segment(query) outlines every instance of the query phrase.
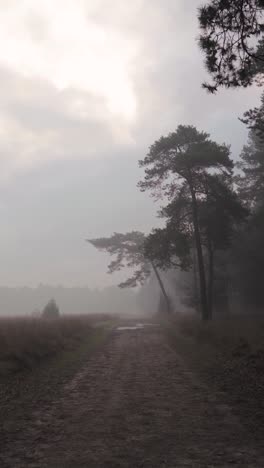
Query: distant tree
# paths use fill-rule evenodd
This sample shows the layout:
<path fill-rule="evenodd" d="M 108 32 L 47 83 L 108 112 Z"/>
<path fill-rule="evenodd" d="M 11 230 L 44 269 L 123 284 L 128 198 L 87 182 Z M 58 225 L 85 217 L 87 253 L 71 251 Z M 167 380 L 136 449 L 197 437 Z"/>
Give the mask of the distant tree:
<path fill-rule="evenodd" d="M 171 133 L 166 137 L 162 137 L 151 146 L 149 152 L 145 158 L 139 162 L 140 166 L 145 168 L 145 179 L 138 184 L 142 191 L 150 190 L 155 194 L 159 190 L 164 196 L 169 198 L 172 202 L 170 209 L 176 209 L 173 204 L 184 204 L 188 200 L 187 212 L 191 220 L 191 227 L 194 233 L 195 245 L 197 253 L 200 287 L 201 306 L 203 318 L 206 320 L 210 318 L 210 311 L 208 305 L 205 268 L 202 245 L 201 228 L 199 220 L 199 204 L 203 201 L 205 196 L 204 191 L 200 188 L 203 186 L 202 181 L 214 173 L 220 173 L 227 176 L 232 174 L 233 163 L 229 157 L 230 153 L 229 147 L 225 145 L 220 145 L 210 140 L 208 134 L 204 132 L 198 132 L 197 129 L 191 126 L 185 126 L 179 125 L 175 132 Z M 182 220 L 182 224 L 186 218 L 189 227 L 190 223 L 183 212 Z M 178 222 L 176 214 L 174 219 Z M 186 237 L 187 232 L 182 231 Z"/>
<path fill-rule="evenodd" d="M 244 305 L 263 310 L 264 303 L 263 286 L 264 256 L 264 203 L 257 207 L 253 211 L 246 226 L 238 232 L 233 245 L 231 253 L 232 269 L 232 282 L 240 296 Z"/>
<path fill-rule="evenodd" d="M 223 252 L 230 248 L 235 233 L 240 224 L 245 221 L 248 211 L 242 204 L 237 194 L 233 189 L 229 179 L 220 175 L 214 175 L 208 174 L 203 182 L 204 188 L 205 198 L 199 201 L 199 218 L 202 243 L 206 251 L 207 262 L 208 266 L 207 279 L 207 288 L 208 306 L 210 314 L 212 314 L 213 306 L 215 273 L 217 253 L 221 251 L 221 256 L 224 257 Z"/>
<path fill-rule="evenodd" d="M 243 148 L 238 165 L 240 172 L 236 179 L 240 195 L 250 212 L 247 224 L 244 229 L 238 231 L 232 250 L 232 261 L 233 281 L 245 304 L 263 308 L 264 303 L 263 296 L 263 283 L 262 279 L 264 267 L 264 157 L 264 97 L 262 97 L 262 103 L 259 109 L 256 109 L 247 113 L 248 120 L 246 122 L 250 128 L 248 143 Z"/>
<path fill-rule="evenodd" d="M 50 300 L 43 310 L 42 315 L 43 318 L 50 319 L 55 319 L 60 317 L 60 314 L 59 309 L 54 299 L 53 299 L 51 300 Z"/>
<path fill-rule="evenodd" d="M 261 102 L 259 107 L 256 107 L 244 113 L 244 116 L 240 120 L 247 125 L 248 128 L 254 132 L 254 134 L 262 140 L 264 140 L 264 94 L 262 94 L 261 98 Z"/>
<path fill-rule="evenodd" d="M 263 39 L 264 25 L 263 20 L 264 4 L 264 0 L 210 0 L 207 4 L 199 8 L 198 16 L 201 32 L 199 43 L 202 50 L 205 54 L 207 68 L 213 79 L 211 84 L 205 83 L 202 85 L 211 92 L 215 92 L 220 86 L 231 87 L 247 86 L 251 85 L 255 77 L 263 74 L 264 60 L 264 43 Z"/>
<path fill-rule="evenodd" d="M 249 134 L 248 144 L 244 146 L 240 157 L 241 159 L 238 165 L 241 172 L 237 177 L 237 182 L 241 196 L 249 207 L 253 208 L 257 204 L 262 204 L 264 201 L 264 140 L 258 136 L 255 131 L 251 130 Z"/>
<path fill-rule="evenodd" d="M 155 258 L 147 258 L 144 250 L 145 236 L 142 232 L 133 231 L 124 234 L 122 233 L 115 233 L 111 236 L 107 238 L 88 239 L 86 240 L 99 250 L 105 251 L 116 258 L 108 265 L 108 272 L 111 273 L 119 271 L 124 268 L 131 268 L 135 270 L 132 276 L 125 281 L 119 284 L 120 288 L 133 287 L 143 284 L 153 271 L 157 279 L 166 303 L 168 312 L 171 312 L 171 305 L 157 266 L 155 264 Z"/>

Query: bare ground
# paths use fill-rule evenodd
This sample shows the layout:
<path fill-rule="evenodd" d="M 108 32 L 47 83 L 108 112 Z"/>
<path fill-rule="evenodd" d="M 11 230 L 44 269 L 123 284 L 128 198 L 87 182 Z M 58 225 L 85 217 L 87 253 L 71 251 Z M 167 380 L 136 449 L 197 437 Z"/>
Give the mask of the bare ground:
<path fill-rule="evenodd" d="M 262 468 L 264 464 L 264 451 L 233 413 L 232 408 L 225 404 L 221 394 L 213 393 L 209 387 L 199 381 L 182 359 L 168 344 L 164 333 L 157 326 L 136 330 L 114 331 L 111 338 L 96 352 L 87 361 L 71 380 L 65 384 L 59 396 L 49 405 L 33 407 L 25 425 L 2 445 L 0 456 L 0 467 L 5 468 L 27 467 L 32 468 L 78 467 L 97 468 L 102 467 L 111 468 L 127 467 L 132 468 L 221 467 L 226 468 L 230 466 Z"/>

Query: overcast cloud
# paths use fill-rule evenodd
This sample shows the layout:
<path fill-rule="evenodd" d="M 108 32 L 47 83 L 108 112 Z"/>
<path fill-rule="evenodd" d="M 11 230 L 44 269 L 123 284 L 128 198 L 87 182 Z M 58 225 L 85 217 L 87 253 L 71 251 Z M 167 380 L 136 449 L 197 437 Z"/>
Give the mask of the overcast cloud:
<path fill-rule="evenodd" d="M 36 285 L 40 283 L 99 286 L 115 283 L 116 279 L 105 274 L 108 259 L 84 242 L 84 238 L 109 235 L 114 231 L 142 230 L 147 232 L 157 223 L 153 201 L 137 190 L 136 185 L 141 175 L 136 162 L 144 156 L 149 145 L 157 138 L 175 129 L 178 124 L 194 124 L 200 129 L 208 131 L 216 141 L 230 143 L 235 159 L 246 140 L 246 130 L 238 120 L 245 110 L 258 104 L 260 90 L 220 91 L 217 96 L 211 96 L 201 89 L 201 83 L 206 77 L 202 57 L 197 45 L 198 28 L 196 14 L 200 0 L 135 0 L 131 2 L 118 0 L 0 0 L 0 153 L 1 157 L 0 186 L 1 254 L 0 285 Z"/>

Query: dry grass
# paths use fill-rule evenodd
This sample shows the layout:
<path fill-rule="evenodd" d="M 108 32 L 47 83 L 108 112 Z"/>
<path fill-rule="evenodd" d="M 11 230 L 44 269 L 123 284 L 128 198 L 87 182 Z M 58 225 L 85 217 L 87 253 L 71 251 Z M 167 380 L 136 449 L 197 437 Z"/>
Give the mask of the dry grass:
<path fill-rule="evenodd" d="M 66 316 L 53 320 L 49 320 L 38 318 L 0 318 L 0 373 L 7 372 L 16 371 L 27 368 L 32 368 L 44 359 L 55 355 L 62 350 L 75 348 L 82 340 L 86 338 L 92 333 L 93 327 L 96 323 L 105 320 L 105 316 Z"/>
<path fill-rule="evenodd" d="M 243 348 L 248 351 L 254 352 L 264 348 L 264 318 L 259 317 L 243 316 L 245 315 L 213 320 L 205 323 L 195 316 L 182 317 L 174 319 L 174 329 L 187 338 L 193 339 L 197 344 L 204 345 L 208 345 L 214 348 L 225 350 L 226 352 L 230 352 L 235 349 L 239 348 Z"/>
<path fill-rule="evenodd" d="M 238 316 L 219 320 L 214 320 L 209 323 L 203 323 L 194 317 L 175 319 L 168 328 L 168 334 L 170 342 L 183 357 L 186 363 L 190 367 L 215 390 L 225 392 L 227 403 L 232 405 L 234 410 L 245 424 L 253 431 L 256 437 L 262 437 L 264 428 L 264 402 L 263 398 L 264 388 L 264 318 L 251 316 Z"/>

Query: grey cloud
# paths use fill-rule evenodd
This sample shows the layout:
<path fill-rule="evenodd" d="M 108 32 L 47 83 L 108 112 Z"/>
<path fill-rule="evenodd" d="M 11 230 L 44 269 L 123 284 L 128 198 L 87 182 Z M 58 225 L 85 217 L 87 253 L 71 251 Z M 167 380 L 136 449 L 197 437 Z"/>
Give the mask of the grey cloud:
<path fill-rule="evenodd" d="M 112 148 L 117 144 L 115 132 L 115 122 L 110 120 L 105 108 L 104 100 L 89 93 L 74 89 L 70 89 L 63 91 L 58 90 L 47 82 L 35 79 L 27 79 L 15 73 L 2 68 L 0 72 L 0 90 L 1 108 L 0 112 L 1 124 L 0 152 L 3 172 L 10 173 L 29 167 L 33 164 L 56 158 L 82 158 L 96 157 L 99 153 L 107 148 Z"/>

